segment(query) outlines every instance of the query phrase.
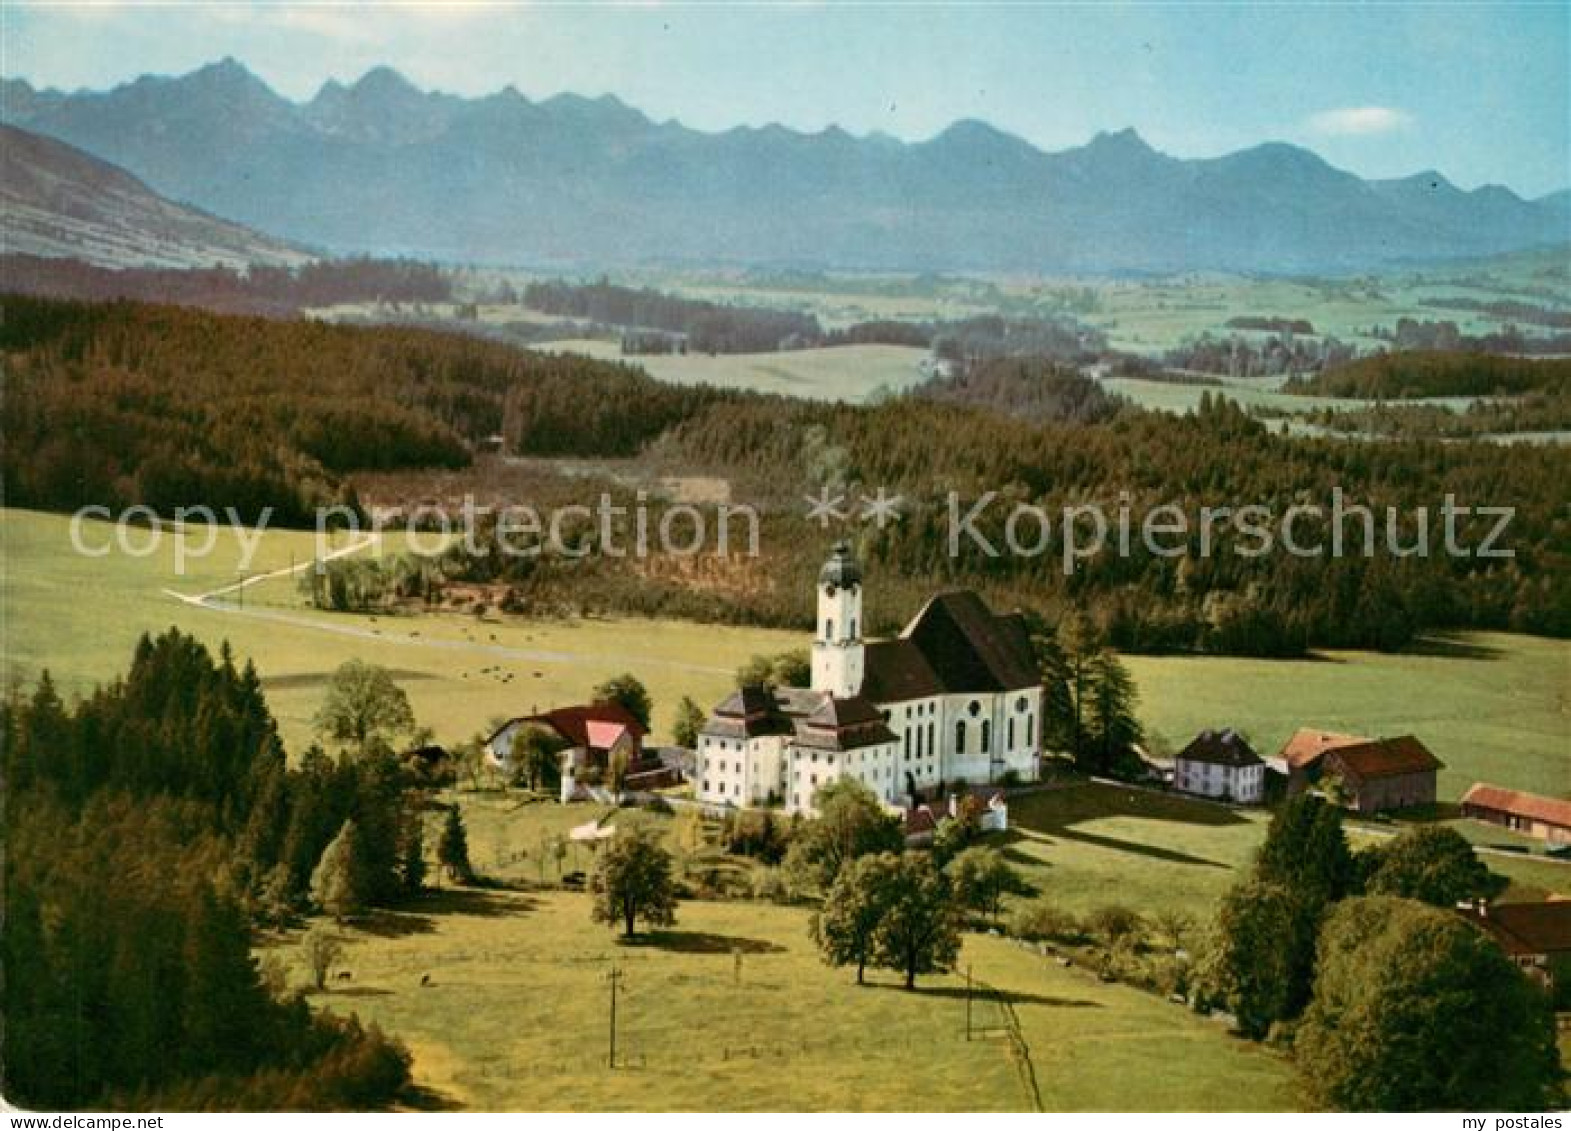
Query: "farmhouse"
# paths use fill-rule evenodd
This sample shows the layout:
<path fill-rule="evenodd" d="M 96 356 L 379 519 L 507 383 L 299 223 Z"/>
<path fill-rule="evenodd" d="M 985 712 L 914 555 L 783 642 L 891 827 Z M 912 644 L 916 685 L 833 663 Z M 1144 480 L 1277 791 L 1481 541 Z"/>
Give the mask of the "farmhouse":
<path fill-rule="evenodd" d="M 596 703 L 565 707 L 509 720 L 485 741 L 487 759 L 510 777 L 520 770 L 519 743 L 537 735 L 559 751 L 562 801 L 572 800 L 580 784 L 599 784 L 615 759 L 620 759 L 631 777 L 665 770 L 659 758 L 646 757 L 643 742 L 647 732 L 643 725 L 618 703 Z"/>
<path fill-rule="evenodd" d="M 1259 804 L 1264 800 L 1266 764 L 1240 735 L 1230 729 L 1218 731 L 1208 729 L 1201 732 L 1175 759 L 1173 785 L 1179 791 L 1246 804 Z"/>
<path fill-rule="evenodd" d="M 1493 937 L 1511 959 L 1531 977 L 1560 997 L 1571 984 L 1571 900 L 1552 900 L 1548 902 L 1497 904 L 1482 901 L 1458 908 L 1463 915 Z"/>
<path fill-rule="evenodd" d="M 1340 783 L 1344 807 L 1363 813 L 1435 804 L 1438 771 L 1442 764 L 1416 737 L 1410 735 L 1377 739 L 1301 729 L 1287 743 L 1279 757 L 1289 775 L 1288 793 L 1298 793 L 1333 779 Z"/>
<path fill-rule="evenodd" d="M 844 776 L 862 781 L 886 804 L 896 805 L 946 781 L 996 782 L 1007 774 L 1034 777 L 1039 751 L 1042 687 L 1022 617 L 994 614 L 974 592 L 950 592 L 933 597 L 895 640 L 867 642 L 862 635 L 863 571 L 846 543 L 838 544 L 819 574 L 810 688 L 744 687 L 718 705 L 700 733 L 694 773 L 697 798 L 708 803 L 742 807 L 778 803 L 790 811 L 814 811 L 817 790 Z"/>
<path fill-rule="evenodd" d="M 1571 801 L 1526 793 L 1484 783 L 1475 783 L 1462 798 L 1461 806 L 1463 815 L 1495 824 L 1552 843 L 1571 843 Z"/>

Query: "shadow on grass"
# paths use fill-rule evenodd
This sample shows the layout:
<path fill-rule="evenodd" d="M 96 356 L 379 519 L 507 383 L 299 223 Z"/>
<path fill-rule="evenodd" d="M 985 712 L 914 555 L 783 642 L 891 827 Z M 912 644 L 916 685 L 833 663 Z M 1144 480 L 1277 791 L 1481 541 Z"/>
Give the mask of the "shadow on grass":
<path fill-rule="evenodd" d="M 1474 641 L 1446 635 L 1431 635 L 1417 638 L 1401 650 L 1401 654 L 1426 657 L 1479 660 L 1498 660 L 1505 654 L 1501 649 Z"/>
<path fill-rule="evenodd" d="M 1235 826 L 1247 823 L 1247 817 L 1224 805 L 1140 789 L 1096 782 L 1084 782 L 1077 785 L 1023 796 L 1011 801 L 1011 823 L 1024 831 L 1055 835 L 1080 822 L 1118 817 L 1129 817 L 1211 827 Z"/>
<path fill-rule="evenodd" d="M 786 949 L 770 941 L 696 931 L 653 931 L 630 939 L 622 938 L 618 940 L 620 946 L 644 947 L 682 953 L 711 954 L 728 954 L 738 952 L 745 954 L 762 954 L 783 953 Z"/>
<path fill-rule="evenodd" d="M 974 1002 L 979 1004 L 996 1003 L 1015 1005 L 1040 1005 L 1059 1008 L 1104 1008 L 1102 1003 L 1086 999 L 1063 998 L 1029 992 L 990 991 L 977 988 L 969 991 Z M 862 988 L 907 993 L 913 996 L 949 1000 L 964 1000 L 969 993 L 964 986 L 924 986 L 919 983 L 915 989 L 907 990 L 902 982 L 865 982 Z"/>
<path fill-rule="evenodd" d="M 1065 840 L 1178 864 L 1217 868 L 1227 870 L 1231 866 L 1225 863 L 1175 850 L 1121 839 L 1114 837 L 1065 828 L 1057 831 L 1055 835 Z"/>
<path fill-rule="evenodd" d="M 463 1110 L 463 1105 L 440 1091 L 423 1085 L 408 1085 L 399 1096 L 399 1107 L 405 1110 L 416 1112 L 449 1112 Z"/>

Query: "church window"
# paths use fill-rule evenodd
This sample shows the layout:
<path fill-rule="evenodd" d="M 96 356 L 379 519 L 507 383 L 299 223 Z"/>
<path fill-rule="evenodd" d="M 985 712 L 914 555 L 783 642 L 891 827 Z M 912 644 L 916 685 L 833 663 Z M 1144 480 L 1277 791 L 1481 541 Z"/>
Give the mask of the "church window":
<path fill-rule="evenodd" d="M 1034 716 L 1026 715 L 1026 728 L 1025 741 L 1028 746 L 1032 744 L 1034 740 Z"/>
<path fill-rule="evenodd" d="M 982 753 L 986 754 L 990 752 L 991 738 L 991 733 L 990 720 L 983 720 L 982 724 L 980 748 Z"/>
<path fill-rule="evenodd" d="M 833 641 L 834 637 L 834 623 L 832 618 L 826 619 L 824 635 L 826 640 Z"/>
<path fill-rule="evenodd" d="M 971 717 L 975 718 L 980 714 L 981 706 L 978 701 L 973 700 L 969 705 L 967 709 Z"/>
<path fill-rule="evenodd" d="M 966 730 L 964 720 L 957 720 L 955 726 L 955 753 L 962 755 L 965 753 L 966 745 Z"/>
<path fill-rule="evenodd" d="M 1007 723 L 1007 734 L 1006 749 L 1013 749 L 1015 745 L 1015 721 L 1011 716 Z"/>

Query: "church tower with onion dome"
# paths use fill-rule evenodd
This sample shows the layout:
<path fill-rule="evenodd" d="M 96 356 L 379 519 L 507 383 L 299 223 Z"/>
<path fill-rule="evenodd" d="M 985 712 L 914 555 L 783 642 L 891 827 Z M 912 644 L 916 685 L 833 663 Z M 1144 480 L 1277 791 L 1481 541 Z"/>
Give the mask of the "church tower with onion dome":
<path fill-rule="evenodd" d="M 836 544 L 820 572 L 817 590 L 817 623 L 812 652 L 812 689 L 839 698 L 850 698 L 861 693 L 864 674 L 864 643 L 862 635 L 862 572 L 849 544 L 843 541 Z"/>

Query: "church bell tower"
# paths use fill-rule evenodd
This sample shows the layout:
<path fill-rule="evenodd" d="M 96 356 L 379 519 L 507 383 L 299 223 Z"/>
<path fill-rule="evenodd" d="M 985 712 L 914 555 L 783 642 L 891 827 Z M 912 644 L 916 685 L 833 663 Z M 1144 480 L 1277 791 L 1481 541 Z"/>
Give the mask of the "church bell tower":
<path fill-rule="evenodd" d="M 836 544 L 820 572 L 817 589 L 817 615 L 812 664 L 812 689 L 842 699 L 860 694 L 863 680 L 864 662 L 862 632 L 862 571 L 847 541 Z"/>

